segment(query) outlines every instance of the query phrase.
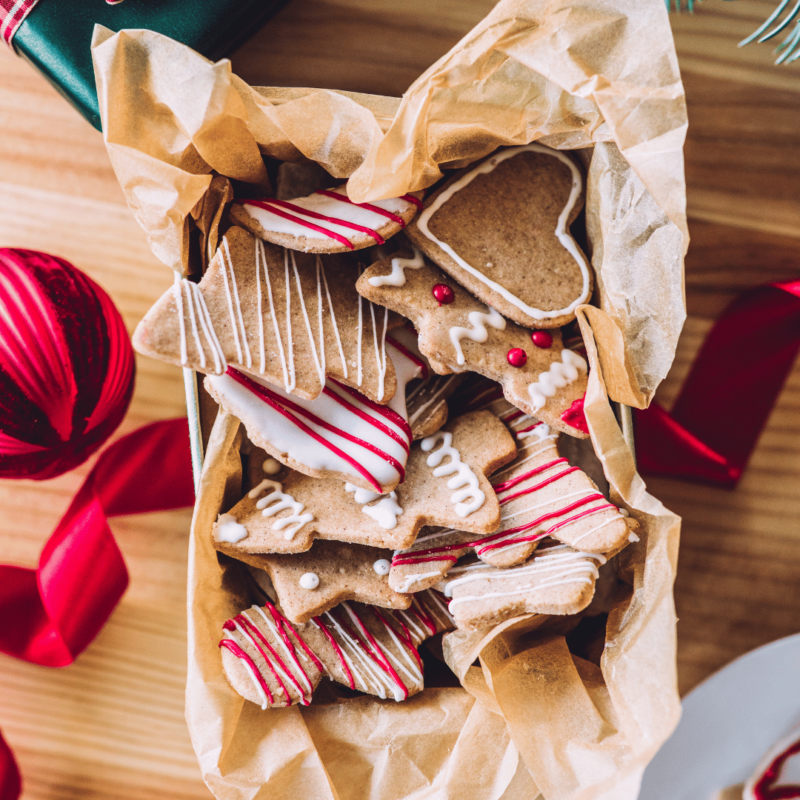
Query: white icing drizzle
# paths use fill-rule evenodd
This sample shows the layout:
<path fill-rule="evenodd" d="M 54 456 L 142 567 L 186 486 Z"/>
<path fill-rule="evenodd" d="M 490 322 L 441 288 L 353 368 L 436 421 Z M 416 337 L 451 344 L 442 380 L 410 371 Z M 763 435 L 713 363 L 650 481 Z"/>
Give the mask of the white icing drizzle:
<path fill-rule="evenodd" d="M 232 621 L 237 632 L 252 646 L 254 651 L 260 654 L 260 649 L 251 635 L 247 630 L 243 628 L 236 618 L 233 618 Z M 279 662 L 270 660 L 270 665 L 286 682 L 287 684 L 291 684 L 291 680 L 285 671 L 281 667 Z M 288 688 L 285 690 L 279 683 L 276 687 L 276 693 L 281 694 L 289 700 Z M 252 620 L 243 613 L 242 616 L 246 617 L 252 625 Z M 267 707 L 262 705 L 262 709 Z"/>
<path fill-rule="evenodd" d="M 219 541 L 231 543 L 236 543 L 242 540 L 248 536 L 248 532 L 246 527 L 238 522 L 237 518 L 233 515 L 229 513 L 224 513 L 219 515 L 215 529 L 215 538 Z"/>
<path fill-rule="evenodd" d="M 358 487 L 348 482 L 345 486 L 345 492 L 353 492 L 355 502 L 363 505 L 362 511 L 373 519 L 382 529 L 391 530 L 397 526 L 397 517 L 404 512 L 397 501 L 397 493 L 393 491 L 386 495 L 381 495 L 375 492 Z M 374 505 L 365 505 L 379 499 L 379 502 Z"/>
<path fill-rule="evenodd" d="M 380 346 L 379 346 L 375 313 L 375 305 L 370 302 L 369 305 L 371 314 L 374 343 L 376 360 L 378 368 L 379 385 L 377 398 L 379 401 L 383 399 L 385 386 L 385 378 L 387 366 L 386 341 L 386 337 L 388 325 L 388 308 L 384 308 L 384 318 Z"/>
<path fill-rule="evenodd" d="M 267 288 L 270 310 L 270 318 L 272 319 L 282 368 L 284 385 L 287 391 L 292 391 L 294 376 L 291 383 L 288 369 L 288 365 L 276 314 L 272 289 L 263 241 L 256 238 L 257 264 L 259 259 L 263 267 Z M 259 313 L 261 317 L 262 333 L 263 336 L 263 316 L 261 316 L 261 289 L 259 280 L 258 287 Z M 262 344 L 261 372 L 264 372 L 265 351 Z M 290 331 L 290 321 L 287 316 L 287 325 Z M 287 280 L 287 292 L 289 287 Z"/>
<path fill-rule="evenodd" d="M 357 385 L 361 387 L 363 378 L 362 363 L 362 350 L 363 328 L 363 308 L 362 310 L 363 298 L 359 293 L 358 300 L 358 312 L 357 335 Z"/>
<path fill-rule="evenodd" d="M 424 258 L 417 248 L 413 246 L 413 258 L 411 259 L 397 257 L 393 258 L 391 264 L 392 270 L 390 274 L 386 276 L 377 276 L 369 278 L 369 282 L 372 286 L 377 287 L 388 285 L 395 287 L 400 287 L 404 286 L 406 282 L 405 269 L 418 269 L 424 266 Z"/>
<path fill-rule="evenodd" d="M 201 368 L 205 369 L 207 361 L 204 348 L 201 341 L 197 324 L 198 316 L 204 336 L 213 356 L 216 374 L 224 372 L 226 365 L 225 358 L 213 327 L 207 307 L 203 296 L 197 285 L 184 279 L 175 284 L 176 290 L 175 294 L 180 327 L 181 343 L 180 349 L 181 359 L 181 364 L 185 365 L 188 360 L 187 342 L 184 311 L 183 292 L 186 292 L 186 305 L 188 309 L 195 346 L 198 352 Z"/>
<path fill-rule="evenodd" d="M 296 375 L 294 363 L 294 347 L 291 316 L 291 286 L 289 272 L 289 251 L 284 248 L 284 264 L 286 296 L 286 322 L 287 338 L 288 368 L 290 375 L 290 383 L 285 390 L 289 392 L 293 391 L 296 385 Z"/>
<path fill-rule="evenodd" d="M 236 349 L 239 364 L 244 364 L 243 357 L 243 348 L 246 355 L 246 364 L 248 368 L 252 368 L 252 357 L 243 320 L 242 310 L 232 260 L 230 254 L 227 238 L 223 237 L 222 245 L 224 252 L 221 270 L 223 276 Z M 227 274 L 230 271 L 231 284 L 233 288 L 233 297 L 229 287 Z M 241 343 L 237 325 L 241 328 Z M 234 302 L 236 311 L 234 314 Z"/>
<path fill-rule="evenodd" d="M 449 604 L 450 608 L 460 603 L 486 599 L 512 596 L 546 588 L 575 583 L 584 583 L 590 585 L 599 577 L 597 566 L 594 561 L 601 565 L 606 563 L 606 558 L 601 555 L 575 550 L 565 545 L 559 545 L 542 551 L 530 561 L 520 567 L 504 569 L 498 569 L 486 564 L 473 564 L 452 569 L 449 575 L 458 574 L 463 576 L 445 582 L 444 591 L 445 596 L 452 597 L 454 588 L 476 581 L 499 581 L 512 580 L 522 576 L 531 576 L 534 581 L 539 577 L 547 575 L 542 581 L 526 583 L 510 591 L 484 593 L 476 595 L 465 595 L 452 599 Z"/>
<path fill-rule="evenodd" d="M 300 587 L 307 590 L 314 590 L 319 586 L 320 580 L 317 574 L 312 572 L 309 572 L 302 575 L 299 580 Z"/>
<path fill-rule="evenodd" d="M 177 308 L 180 331 L 180 352 L 181 364 L 185 365 L 188 359 L 186 335 L 186 330 L 183 303 L 183 290 L 182 283 L 176 272 L 174 282 Z"/>
<path fill-rule="evenodd" d="M 487 324 L 498 330 L 504 330 L 506 326 L 506 320 L 494 309 L 487 306 L 488 313 L 473 311 L 468 314 L 469 328 L 454 326 L 449 331 L 450 339 L 455 349 L 457 365 L 463 366 L 465 362 L 460 339 L 467 338 L 479 343 L 486 342 L 488 335 Z"/>
<path fill-rule="evenodd" d="M 342 366 L 344 379 L 348 377 L 348 368 L 344 353 L 339 329 L 336 320 L 334 308 L 331 297 L 326 275 L 322 261 L 319 255 L 317 257 L 318 281 L 320 273 L 324 284 L 332 324 Z M 320 325 L 322 318 L 322 312 L 320 308 Z"/>
<path fill-rule="evenodd" d="M 413 425 L 428 408 L 437 403 L 438 403 L 456 376 L 451 375 L 442 381 L 440 379 L 438 387 L 429 400 L 423 404 L 412 413 L 409 418 L 409 424 Z M 425 386 L 425 382 L 419 384 L 406 399 L 407 404 L 410 404 L 413 399 Z M 442 376 L 436 376 L 437 379 Z"/>
<path fill-rule="evenodd" d="M 459 489 L 451 496 L 451 502 L 455 504 L 455 511 L 462 519 L 480 508 L 485 500 L 485 494 L 479 487 L 479 479 L 468 465 L 462 462 L 459 451 L 452 446 L 452 433 L 440 431 L 422 440 L 421 449 L 425 452 L 431 452 L 425 463 L 429 466 L 435 468 L 433 473 L 435 477 L 440 477 L 455 474 L 447 483 L 448 488 Z M 431 451 L 441 439 L 442 445 L 437 451 Z M 449 456 L 451 460 L 446 464 L 442 464 L 443 459 Z M 465 502 L 468 498 L 472 498 L 469 503 Z"/>
<path fill-rule="evenodd" d="M 320 340 L 320 347 L 322 351 L 322 357 L 318 352 L 306 307 L 305 300 L 301 284 L 294 251 L 289 251 L 297 287 L 297 291 L 300 302 L 301 311 L 304 319 L 314 362 L 318 375 L 321 384 L 324 384 L 326 378 L 325 371 L 324 345 L 322 324 L 321 303 L 321 286 L 319 280 L 319 275 L 317 275 L 317 291 L 320 307 L 320 312 L 319 316 L 320 322 L 319 334 Z M 287 298 L 288 296 L 288 286 L 287 288 Z"/>
<path fill-rule="evenodd" d="M 523 312 L 536 320 L 549 319 L 573 313 L 578 306 L 588 300 L 590 285 L 590 272 L 586 262 L 567 228 L 568 218 L 582 190 L 582 178 L 580 172 L 571 159 L 559 151 L 535 143 L 511 148 L 496 154 L 455 182 L 439 195 L 429 207 L 423 210 L 417 219 L 417 228 L 469 273 Z M 570 254 L 579 266 L 583 283 L 580 295 L 565 308 L 546 311 L 529 306 L 507 289 L 489 278 L 462 258 L 446 243 L 438 239 L 427 227 L 432 215 L 456 193 L 465 187 L 480 175 L 493 171 L 498 164 L 507 159 L 527 151 L 538 152 L 556 158 L 569 167 L 572 174 L 572 186 L 569 198 L 558 219 L 555 234 L 562 245 Z"/>
<path fill-rule="evenodd" d="M 391 564 L 389 560 L 385 559 L 380 559 L 375 561 L 373 565 L 373 569 L 375 573 L 381 576 L 388 575 L 390 570 Z"/>
<path fill-rule="evenodd" d="M 258 500 L 256 507 L 262 510 L 262 516 L 271 517 L 286 509 L 293 512 L 288 516 L 278 520 L 272 526 L 273 530 L 286 530 L 284 535 L 287 540 L 292 538 L 304 525 L 314 519 L 313 514 L 308 512 L 303 513 L 305 508 L 303 504 L 296 500 L 290 495 L 282 492 L 282 483 L 265 478 L 261 483 L 250 491 L 248 495 L 252 500 L 268 489 L 272 490 L 270 493 Z"/>
<path fill-rule="evenodd" d="M 354 678 L 360 681 L 364 688 L 369 692 L 367 681 L 362 673 L 355 665 L 353 661 L 345 651 L 345 647 L 352 653 L 365 668 L 378 697 L 386 699 L 386 689 L 387 683 L 381 671 L 363 652 L 360 647 L 334 617 L 327 611 L 325 615 L 335 628 L 343 647 L 342 654 Z M 342 602 L 341 606 L 349 609 L 347 602 Z"/>
<path fill-rule="evenodd" d="M 564 349 L 561 353 L 561 361 L 552 363 L 548 371 L 541 374 L 536 382 L 529 385 L 528 390 L 535 411 L 540 410 L 546 403 L 547 399 L 553 396 L 557 390 L 565 387 L 576 380 L 581 372 L 586 373 L 588 369 L 586 361 L 578 354 L 570 350 Z"/>
<path fill-rule="evenodd" d="M 433 572 L 408 575 L 406 578 L 404 583 L 398 591 L 400 593 L 408 593 L 414 584 L 425 579 L 433 577 L 441 577 L 441 572 L 437 571 Z"/>

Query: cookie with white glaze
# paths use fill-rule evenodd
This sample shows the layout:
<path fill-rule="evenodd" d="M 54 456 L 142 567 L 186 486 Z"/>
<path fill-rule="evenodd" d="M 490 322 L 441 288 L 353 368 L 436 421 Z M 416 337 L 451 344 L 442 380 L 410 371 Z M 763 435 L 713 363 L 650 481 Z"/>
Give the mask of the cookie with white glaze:
<path fill-rule="evenodd" d="M 232 206 L 230 212 L 231 220 L 262 239 L 293 250 L 309 253 L 341 253 L 382 244 L 405 227 L 421 207 L 420 192 L 369 203 L 356 204 L 348 198 L 346 184 L 327 189 L 320 189 L 307 196 L 285 200 L 268 197 L 256 199 L 238 199 Z"/>
<path fill-rule="evenodd" d="M 582 356 L 563 347 L 560 330 L 542 330 L 532 331 L 504 318 L 497 310 L 488 307 L 415 250 L 401 250 L 396 256 L 373 264 L 360 277 L 357 284 L 358 292 L 369 300 L 409 318 L 419 332 L 418 345 L 433 369 L 442 372 L 470 370 L 500 383 L 509 402 L 528 414 L 534 414 L 553 428 L 581 438 L 589 434 L 582 410 L 587 383 L 587 363 Z"/>
<path fill-rule="evenodd" d="M 300 553 L 312 548 L 315 538 L 396 549 L 410 546 L 424 525 L 454 525 L 477 534 L 494 532 L 500 521 L 500 507 L 487 477 L 510 461 L 518 451 L 513 439 L 501 421 L 488 411 L 480 411 L 451 420 L 443 430 L 414 444 L 406 466 L 406 479 L 391 493 L 382 495 L 337 481 L 315 479 L 285 468 L 275 472 L 273 462 L 264 460 L 263 450 L 251 453 L 249 474 L 252 489 L 213 525 L 214 546 L 225 554 L 244 560 L 248 554 L 279 553 Z M 265 462 L 270 474 L 264 473 Z"/>
<path fill-rule="evenodd" d="M 449 599 L 448 607 L 459 629 L 476 630 L 525 614 L 571 615 L 579 613 L 591 602 L 599 575 L 598 568 L 607 562 L 607 556 L 583 552 L 553 541 L 547 541 L 535 551 L 530 559 L 512 568 L 500 569 L 476 560 L 456 565 L 436 587 Z"/>
<path fill-rule="evenodd" d="M 486 536 L 478 536 L 453 528 L 425 529 L 410 547 L 394 553 L 390 575 L 390 585 L 399 592 L 420 591 L 435 585 L 459 558 L 472 551 L 485 563 L 502 569 L 524 563 L 543 540 L 554 539 L 579 550 L 604 555 L 617 552 L 637 537 L 638 523 L 606 499 L 586 473 L 560 456 L 557 447 L 559 437 L 544 424 L 512 407 L 502 398 L 496 399 L 499 393 L 487 396 L 481 405 L 492 409 L 517 436 L 519 447 L 518 454 L 512 463 L 493 475 L 492 483 L 501 505 L 501 520 L 498 530 Z"/>
<path fill-rule="evenodd" d="M 584 205 L 584 188 L 581 170 L 570 155 L 536 143 L 499 150 L 480 162 L 455 173 L 424 201 L 424 207 L 407 229 L 408 237 L 432 260 L 487 305 L 521 325 L 532 328 L 550 328 L 564 326 L 575 317 L 575 309 L 590 298 L 594 281 L 588 260 L 568 230 Z"/>
<path fill-rule="evenodd" d="M 208 374 L 222 375 L 228 366 L 281 387 L 285 392 L 310 400 L 320 395 L 327 376 L 356 389 L 375 402 L 386 404 L 394 395 L 397 387 L 392 360 L 386 357 L 386 338 L 398 320 L 366 301 L 354 290 L 360 267 L 346 256 L 311 256 L 259 241 L 240 227 L 228 230 L 200 283 L 178 281 L 156 302 L 136 328 L 132 343 L 141 354 Z"/>
<path fill-rule="evenodd" d="M 323 676 L 352 689 L 384 699 L 403 700 L 425 688 L 422 662 L 417 650 L 418 645 L 435 634 L 454 629 L 453 620 L 439 596 L 429 592 L 416 595 L 407 609 L 390 611 L 355 603 L 343 603 L 304 624 L 292 624 L 272 602 L 246 609 L 224 624 L 220 646 L 223 669 L 232 688 L 243 697 L 263 708 L 309 704 Z"/>

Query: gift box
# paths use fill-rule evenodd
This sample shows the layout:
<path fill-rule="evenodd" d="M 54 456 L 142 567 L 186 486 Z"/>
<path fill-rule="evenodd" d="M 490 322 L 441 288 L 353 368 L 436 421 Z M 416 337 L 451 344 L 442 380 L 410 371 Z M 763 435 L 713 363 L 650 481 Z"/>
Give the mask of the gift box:
<path fill-rule="evenodd" d="M 597 303 L 577 309 L 591 371 L 584 405 L 592 443 L 612 497 L 641 524 L 641 540 L 623 551 L 617 570 L 619 593 L 609 598 L 608 617 L 601 616 L 602 658 L 574 652 L 563 631 L 529 615 L 478 631 L 447 634 L 443 654 L 462 686 L 433 688 L 401 704 L 357 696 L 326 704 L 263 711 L 234 693 L 223 674 L 218 648 L 221 625 L 248 603 L 247 585 L 238 578 L 236 566 L 218 559 L 211 533 L 215 519 L 241 495 L 241 424 L 229 414 L 220 414 L 212 430 L 199 482 L 189 557 L 187 721 L 204 779 L 217 798 L 308 796 L 324 798 L 522 797 L 567 800 L 635 797 L 642 771 L 677 722 L 679 711 L 675 674 L 675 618 L 672 596 L 680 521 L 646 491 L 611 403 L 646 406 L 671 363 L 683 319 L 682 263 L 687 244 L 682 149 L 687 114 L 665 11 L 659 0 L 630 6 L 612 1 L 576 11 L 566 3 L 507 0 L 414 83 L 402 100 L 323 90 L 250 87 L 232 73 L 229 63 L 212 64 L 169 39 L 142 31 L 96 31 L 93 47 L 105 141 L 121 184 L 156 256 L 181 275 L 198 275 L 216 248 L 218 228 L 235 180 L 258 186 L 269 180 L 262 156 L 285 161 L 314 161 L 347 183 L 353 201 L 372 202 L 429 187 L 448 169 L 464 166 L 502 146 L 538 142 L 575 151 L 587 170 L 586 230 L 597 286 Z M 184 149 L 170 149 L 143 133 L 156 113 L 166 132 L 181 130 Z M 160 79 L 142 86 L 132 78 L 143 71 Z"/>
<path fill-rule="evenodd" d="M 100 24 L 114 30 L 125 28 L 144 28 L 165 34 L 214 60 L 224 57 L 245 40 L 281 6 L 285 0 L 218 0 L 214 2 L 194 2 L 189 6 L 179 0 L 160 0 L 156 3 L 145 0 L 93 0 L 74 4 L 63 0 L 22 0 L 0 3 L 0 30 L 8 43 L 48 79 L 61 94 L 96 128 L 101 129 L 90 46 L 94 24 Z"/>

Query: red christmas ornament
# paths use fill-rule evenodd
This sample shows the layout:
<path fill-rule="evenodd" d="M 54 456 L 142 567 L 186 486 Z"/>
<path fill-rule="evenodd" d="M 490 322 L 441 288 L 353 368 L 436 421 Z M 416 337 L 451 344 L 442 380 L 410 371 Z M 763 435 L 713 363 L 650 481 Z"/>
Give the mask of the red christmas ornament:
<path fill-rule="evenodd" d="M 511 348 L 507 354 L 507 359 L 510 365 L 519 368 L 523 367 L 527 361 L 527 354 L 522 348 Z"/>
<path fill-rule="evenodd" d="M 133 390 L 135 363 L 129 338 L 121 317 L 108 295 L 93 281 L 67 261 L 44 253 L 17 249 L 0 249 L 0 478 L 48 479 L 61 474 L 84 462 L 119 425 L 127 409 Z"/>
<path fill-rule="evenodd" d="M 532 332 L 531 337 L 533 344 L 541 349 L 547 349 L 551 347 L 552 343 L 552 336 L 547 330 L 537 330 Z"/>
<path fill-rule="evenodd" d="M 434 297 L 440 305 L 445 304 L 449 304 L 453 302 L 455 298 L 452 288 L 444 284 L 438 284 L 433 287 L 432 292 Z"/>

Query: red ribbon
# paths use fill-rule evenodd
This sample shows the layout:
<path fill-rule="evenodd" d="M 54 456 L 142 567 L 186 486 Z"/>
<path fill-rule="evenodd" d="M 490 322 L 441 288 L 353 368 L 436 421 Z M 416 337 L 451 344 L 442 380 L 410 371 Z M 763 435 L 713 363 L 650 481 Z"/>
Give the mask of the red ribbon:
<path fill-rule="evenodd" d="M 43 666 L 67 666 L 87 647 L 105 623 L 128 585 L 128 571 L 107 521 L 109 517 L 174 509 L 193 505 L 194 497 L 187 420 L 175 419 L 151 423 L 113 442 L 100 456 L 41 553 L 37 570 L 0 564 L 0 652 Z M 19 774 L 10 751 L 0 737 L 0 800 L 15 800 L 19 793 Z"/>
<path fill-rule="evenodd" d="M 636 414 L 636 440 L 641 471 L 702 480 L 733 488 L 739 480 L 800 349 L 800 280 L 762 285 L 743 293 L 728 306 L 709 333 L 670 414 L 656 403 Z"/>

